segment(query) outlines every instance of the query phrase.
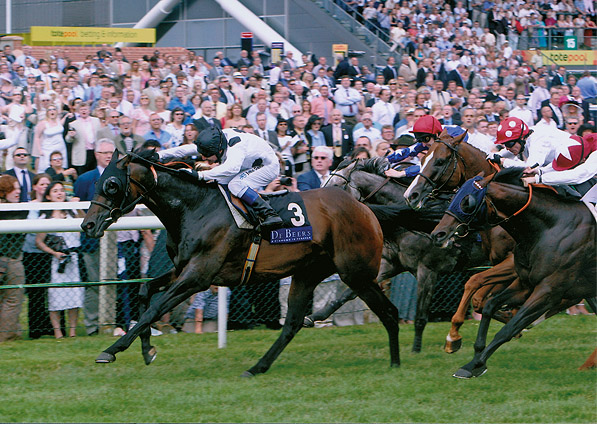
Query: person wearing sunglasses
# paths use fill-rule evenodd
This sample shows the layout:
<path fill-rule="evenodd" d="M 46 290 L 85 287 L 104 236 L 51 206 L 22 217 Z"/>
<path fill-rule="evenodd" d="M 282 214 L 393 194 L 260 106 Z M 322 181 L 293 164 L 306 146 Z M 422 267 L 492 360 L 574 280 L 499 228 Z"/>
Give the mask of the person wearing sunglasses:
<path fill-rule="evenodd" d="M 396 164 L 407 159 L 418 162 L 417 155 L 427 150 L 439 136 L 443 130 L 443 128 L 438 119 L 430 115 L 424 115 L 415 121 L 412 132 L 416 141 L 412 146 L 397 150 L 386 157 L 391 164 Z M 391 168 L 385 171 L 386 176 L 397 178 L 416 175 L 419 171 L 419 166 L 406 168 L 410 171 L 406 175 L 404 171 L 397 171 Z"/>

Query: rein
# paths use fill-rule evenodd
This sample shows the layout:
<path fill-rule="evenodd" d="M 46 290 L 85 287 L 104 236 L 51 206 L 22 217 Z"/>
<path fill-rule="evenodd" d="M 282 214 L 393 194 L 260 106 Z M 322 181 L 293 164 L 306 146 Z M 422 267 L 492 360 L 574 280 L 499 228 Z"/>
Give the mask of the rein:
<path fill-rule="evenodd" d="M 435 141 L 444 144 L 449 149 L 451 153 L 449 162 L 444 166 L 437 180 L 441 181 L 444 176 L 448 171 L 450 165 L 453 164 L 450 174 L 443 183 L 439 184 L 421 173 L 417 175 L 421 177 L 433 188 L 429 195 L 430 198 L 436 198 L 442 190 L 445 185 L 450 181 L 457 169 L 459 158 L 462 163 L 465 171 L 461 173 L 461 177 L 458 186 L 462 185 L 462 180 L 466 172 L 466 163 L 456 148 L 442 140 Z"/>
<path fill-rule="evenodd" d="M 95 204 L 108 210 L 110 215 L 109 220 L 110 225 L 115 222 L 121 217 L 132 211 L 143 199 L 147 199 L 149 194 L 158 186 L 158 174 L 155 168 L 177 176 L 181 171 L 177 169 L 173 169 L 167 165 L 182 164 L 191 169 L 191 166 L 183 162 L 171 162 L 166 165 L 150 161 L 130 151 L 127 156 L 132 157 L 141 162 L 149 168 L 153 176 L 153 185 L 148 188 L 141 182 L 130 175 L 130 168 L 127 166 L 125 185 L 125 193 L 119 206 L 115 207 L 111 207 L 104 203 L 95 200 L 91 200 L 91 204 Z M 129 198 L 131 194 L 131 183 L 139 187 L 141 192 L 140 196 L 125 206 L 125 203 Z"/>

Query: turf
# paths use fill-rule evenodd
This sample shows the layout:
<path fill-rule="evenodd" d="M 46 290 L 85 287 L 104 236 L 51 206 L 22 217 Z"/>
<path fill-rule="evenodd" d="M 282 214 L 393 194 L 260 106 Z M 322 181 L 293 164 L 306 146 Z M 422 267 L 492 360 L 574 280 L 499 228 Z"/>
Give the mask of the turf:
<path fill-rule="evenodd" d="M 241 373 L 253 365 L 277 337 L 277 331 L 261 330 L 228 332 L 228 348 L 217 350 L 217 335 L 168 334 L 152 339 L 159 352 L 156 361 L 148 367 L 143 364 L 138 340 L 128 351 L 118 354 L 115 364 L 94 365 L 94 357 L 116 339 L 108 336 L 82 337 L 58 341 L 51 338 L 0 344 L 0 422 L 435 422 L 499 422 L 516 423 L 597 422 L 597 371 L 576 371 L 597 345 L 596 317 L 558 315 L 503 346 L 491 357 L 486 375 L 472 380 L 457 380 L 450 375 L 472 358 L 472 345 L 478 324 L 470 320 L 463 325 L 464 345 L 460 352 L 448 356 L 441 349 L 449 323 L 428 324 L 422 354 L 411 354 L 410 347 L 414 334 L 412 326 L 401 326 L 401 368 L 390 370 L 386 333 L 380 324 L 337 328 L 303 329 L 267 373 L 251 379 L 239 378 Z M 500 323 L 491 327 L 492 334 L 500 328 Z"/>

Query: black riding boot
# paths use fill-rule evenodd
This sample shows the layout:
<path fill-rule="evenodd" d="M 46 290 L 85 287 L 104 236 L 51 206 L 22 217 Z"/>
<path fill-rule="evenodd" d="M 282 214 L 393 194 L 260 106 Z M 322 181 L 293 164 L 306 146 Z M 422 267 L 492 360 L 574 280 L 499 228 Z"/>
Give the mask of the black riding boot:
<path fill-rule="evenodd" d="M 270 205 L 264 200 L 260 197 L 257 197 L 250 206 L 253 210 L 259 219 L 261 223 L 261 228 L 264 230 L 271 230 L 283 227 L 283 221 Z"/>

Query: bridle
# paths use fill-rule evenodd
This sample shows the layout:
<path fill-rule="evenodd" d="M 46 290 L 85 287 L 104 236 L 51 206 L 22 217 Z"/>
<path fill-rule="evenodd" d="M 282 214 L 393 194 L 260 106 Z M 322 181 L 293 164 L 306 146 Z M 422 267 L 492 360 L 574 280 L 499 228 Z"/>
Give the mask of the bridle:
<path fill-rule="evenodd" d="M 435 143 L 443 143 L 450 151 L 450 157 L 447 163 L 443 167 L 437 181 L 441 181 L 446 173 L 450 172 L 448 176 L 443 183 L 438 183 L 421 173 L 417 174 L 426 181 L 432 188 L 432 190 L 428 196 L 430 198 L 436 198 L 447 184 L 452 178 L 457 169 L 459 159 L 464 168 L 464 171 L 460 173 L 460 179 L 457 186 L 461 186 L 465 175 L 466 175 L 466 163 L 455 147 L 442 140 L 436 140 Z"/>
<path fill-rule="evenodd" d="M 112 207 L 104 203 L 94 200 L 90 202 L 106 209 L 109 211 L 109 218 L 105 221 L 110 225 L 115 222 L 122 216 L 130 212 L 142 201 L 149 198 L 150 193 L 158 186 L 158 176 L 156 168 L 171 174 L 176 175 L 183 171 L 179 169 L 174 169 L 168 166 L 181 164 L 188 168 L 192 168 L 189 164 L 182 162 L 171 162 L 167 164 L 161 164 L 149 160 L 132 152 L 128 152 L 126 157 L 132 158 L 148 167 L 152 174 L 153 178 L 153 182 L 152 186 L 148 188 L 140 181 L 132 177 L 130 173 L 130 168 L 127 164 L 123 188 L 121 184 L 121 180 L 116 176 L 111 176 L 103 183 L 104 187 L 109 182 L 115 184 L 119 191 L 124 189 L 124 194 L 120 203 L 117 207 Z M 140 195 L 126 206 L 126 203 L 132 194 L 131 183 L 140 188 Z M 114 196 L 118 193 L 105 193 L 105 188 L 101 187 L 104 197 Z"/>
<path fill-rule="evenodd" d="M 472 222 L 483 222 L 491 228 L 498 226 L 500 226 L 520 214 L 528 208 L 533 198 L 533 188 L 534 184 L 529 184 L 528 186 L 529 192 L 527 201 L 519 210 L 495 223 L 489 222 L 489 208 L 483 208 L 479 205 L 467 221 L 461 219 L 449 210 L 445 212 L 450 215 L 460 222 L 454 231 L 454 234 L 458 237 L 462 238 L 467 236 L 470 231 Z M 500 212 L 490 198 L 488 198 L 486 193 L 483 193 L 483 202 L 485 203 L 493 209 L 492 215 L 495 215 L 499 217 Z M 479 213 L 483 210 L 485 217 L 478 217 Z M 476 181 L 475 183 L 479 189 L 480 187 Z M 463 228 L 464 232 L 459 231 Z"/>

